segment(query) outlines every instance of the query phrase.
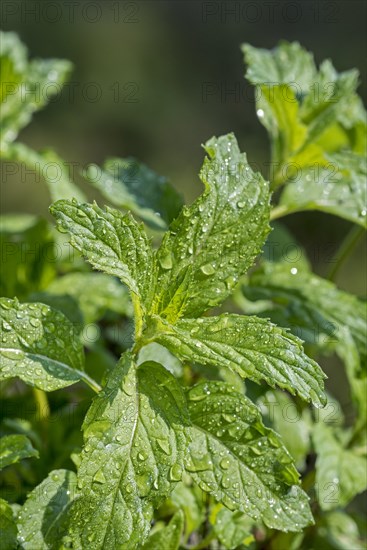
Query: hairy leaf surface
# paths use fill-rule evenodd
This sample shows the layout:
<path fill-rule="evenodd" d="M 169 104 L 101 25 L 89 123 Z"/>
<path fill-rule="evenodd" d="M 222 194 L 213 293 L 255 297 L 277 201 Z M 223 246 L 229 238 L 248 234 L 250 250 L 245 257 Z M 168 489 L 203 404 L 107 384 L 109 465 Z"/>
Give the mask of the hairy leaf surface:
<path fill-rule="evenodd" d="M 14 377 L 18 377 L 28 384 L 47 391 L 51 391 L 71 385 L 83 378 L 84 358 L 83 347 L 71 322 L 61 313 L 44 304 L 38 303 L 21 304 L 17 300 L 0 299 L 1 331 L 0 355 L 1 359 L 0 374 L 0 380 Z"/>
<path fill-rule="evenodd" d="M 196 317 L 211 307 L 220 304 L 231 292 L 239 277 L 246 272 L 259 252 L 269 231 L 268 223 L 269 215 L 269 192 L 268 185 L 259 174 L 252 171 L 244 154 L 240 153 L 235 137 L 231 134 L 218 138 L 213 138 L 204 145 L 207 153 L 200 175 L 205 187 L 204 193 L 188 208 L 184 208 L 165 235 L 157 256 L 158 276 L 156 286 L 156 295 L 153 311 L 173 322 L 182 317 Z"/>
<path fill-rule="evenodd" d="M 314 81 L 317 73 L 312 53 L 307 52 L 298 42 L 289 43 L 284 41 L 272 50 L 257 48 L 248 44 L 244 44 L 242 48 L 247 66 L 248 66 L 246 76 L 251 83 L 260 85 L 266 83 L 274 85 L 294 83 L 298 85 L 301 93 L 307 92 Z"/>
<path fill-rule="evenodd" d="M 131 354 L 126 352 L 108 379 L 105 389 L 94 399 L 83 424 L 85 442 L 78 474 L 78 481 L 82 496 L 75 504 L 71 529 L 74 542 L 79 546 L 97 549 L 118 547 L 132 549 L 143 542 L 149 532 L 152 515 L 152 507 L 168 496 L 175 483 L 181 479 L 186 438 L 183 427 L 188 421 L 185 411 L 185 398 L 176 380 L 163 366 L 150 362 L 136 367 Z M 87 525 L 84 517 L 90 518 Z"/>
<path fill-rule="evenodd" d="M 246 77 L 257 86 L 257 114 L 271 136 L 273 169 L 272 184 L 274 188 L 287 184 L 279 203 L 287 211 L 318 210 L 333 214 L 366 226 L 366 143 L 367 117 L 362 103 L 356 92 L 358 81 L 358 71 L 354 70 L 338 73 L 329 60 L 323 62 L 318 73 L 312 56 L 297 43 L 282 43 L 271 52 L 246 45 L 242 46 L 248 66 Z M 359 157 L 359 165 L 363 164 L 363 170 L 353 168 L 349 157 L 354 154 Z M 347 162 L 342 159 L 346 154 Z"/>
<path fill-rule="evenodd" d="M 68 535 L 68 523 L 71 504 L 76 495 L 76 476 L 73 472 L 61 469 L 52 471 L 45 480 L 31 492 L 21 509 L 18 516 L 19 541 L 23 550 L 48 550 L 51 548 L 59 548 L 63 537 Z"/>
<path fill-rule="evenodd" d="M 253 316 L 243 316 L 231 314 L 224 314 L 220 316 L 196 319 L 182 319 L 173 326 L 161 324 L 160 328 L 162 332 L 158 333 L 156 339 L 183 360 L 194 361 L 199 364 L 225 366 L 241 375 L 257 382 L 263 380 L 273 387 L 278 386 L 300 396 L 307 401 L 311 401 L 317 406 L 325 404 L 326 400 L 323 390 L 323 381 L 325 377 L 320 367 L 304 353 L 300 340 L 296 337 L 266 320 Z"/>
<path fill-rule="evenodd" d="M 308 498 L 298 485 L 298 473 L 294 466 L 292 459 L 275 432 L 263 426 L 259 410 L 248 398 L 234 391 L 232 387 L 220 382 L 202 382 L 188 391 L 190 419 L 193 425 L 189 430 L 191 434 L 190 453 L 186 468 L 203 490 L 212 494 L 218 500 L 232 510 L 242 511 L 256 520 L 263 520 L 268 527 L 288 531 L 298 531 L 313 522 L 308 503 Z"/>
<path fill-rule="evenodd" d="M 280 204 L 287 207 L 293 212 L 304 210 L 318 210 L 339 216 L 348 220 L 366 227 L 367 223 L 367 189 L 366 185 L 367 169 L 367 159 L 361 155 L 350 152 L 328 155 L 329 162 L 321 167 L 313 166 L 304 168 L 297 175 L 294 181 L 290 181 L 281 195 Z"/>
<path fill-rule="evenodd" d="M 141 306 L 149 301 L 149 296 L 152 291 L 153 277 L 153 259 L 151 247 L 142 224 L 138 224 L 129 213 L 124 215 L 120 211 L 107 207 L 104 211 L 95 204 L 79 204 L 73 201 L 58 201 L 51 206 L 51 212 L 56 218 L 60 230 L 71 234 L 70 243 L 83 254 L 93 267 L 108 274 L 117 276 L 127 285 L 130 290 L 140 298 Z"/>

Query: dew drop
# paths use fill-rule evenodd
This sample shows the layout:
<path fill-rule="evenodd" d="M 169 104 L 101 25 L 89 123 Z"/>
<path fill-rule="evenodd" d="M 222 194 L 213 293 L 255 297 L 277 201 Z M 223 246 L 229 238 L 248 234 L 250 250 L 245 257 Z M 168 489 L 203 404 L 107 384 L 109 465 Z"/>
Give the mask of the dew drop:
<path fill-rule="evenodd" d="M 203 266 L 200 267 L 200 269 L 204 275 L 211 275 L 215 273 L 215 268 L 212 264 L 208 263 Z"/>
<path fill-rule="evenodd" d="M 224 489 L 228 489 L 230 487 L 231 483 L 230 477 L 226 475 L 222 477 L 221 484 Z"/>
<path fill-rule="evenodd" d="M 170 447 L 167 441 L 162 439 L 158 439 L 157 437 L 157 444 L 166 455 L 169 455 L 171 451 Z"/>
<path fill-rule="evenodd" d="M 93 478 L 93 481 L 97 482 L 102 484 L 106 482 L 106 479 L 104 474 L 102 470 L 101 469 L 97 471 Z"/>
<path fill-rule="evenodd" d="M 173 264 L 172 259 L 171 253 L 169 251 L 168 253 L 160 256 L 159 258 L 159 262 L 162 268 L 163 269 L 168 270 L 172 269 Z"/>
<path fill-rule="evenodd" d="M 131 494 L 133 490 L 133 487 L 131 483 L 127 483 L 125 487 L 126 492 L 129 494 Z"/>
<path fill-rule="evenodd" d="M 170 480 L 175 481 L 180 481 L 182 477 L 182 469 L 180 465 L 178 464 L 174 464 L 171 468 L 169 474 Z"/>
<path fill-rule="evenodd" d="M 10 325 L 5 321 L 2 322 L 2 327 L 4 331 L 11 331 L 12 329 L 11 325 Z"/>
<path fill-rule="evenodd" d="M 230 462 L 228 458 L 223 458 L 220 462 L 220 466 L 222 469 L 227 470 L 229 468 L 230 464 Z"/>

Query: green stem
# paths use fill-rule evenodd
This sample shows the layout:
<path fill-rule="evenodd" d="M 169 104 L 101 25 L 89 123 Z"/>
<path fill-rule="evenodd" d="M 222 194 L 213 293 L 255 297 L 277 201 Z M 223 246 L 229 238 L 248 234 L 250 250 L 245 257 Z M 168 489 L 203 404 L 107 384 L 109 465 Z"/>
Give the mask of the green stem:
<path fill-rule="evenodd" d="M 91 389 L 97 393 L 99 393 L 102 389 L 102 388 L 95 380 L 88 376 L 85 372 L 79 371 L 77 371 L 80 376 L 81 380 L 87 384 Z"/>
<path fill-rule="evenodd" d="M 135 341 L 136 341 L 141 337 L 143 330 L 143 318 L 141 310 L 140 301 L 139 297 L 133 292 L 130 293 L 131 297 L 134 311 L 135 325 Z"/>
<path fill-rule="evenodd" d="M 270 221 L 280 218 L 292 213 L 296 212 L 296 210 L 292 210 L 290 209 L 286 206 L 279 205 L 274 207 L 271 211 L 270 216 Z"/>
<path fill-rule="evenodd" d="M 354 249 L 365 230 L 362 226 L 354 225 L 342 242 L 337 253 L 337 260 L 331 269 L 329 273 L 328 278 L 330 281 L 334 281 L 338 272 L 345 261 Z"/>
<path fill-rule="evenodd" d="M 46 392 L 37 388 L 33 388 L 33 392 L 37 407 L 38 418 L 41 420 L 44 420 L 50 417 L 50 409 Z"/>

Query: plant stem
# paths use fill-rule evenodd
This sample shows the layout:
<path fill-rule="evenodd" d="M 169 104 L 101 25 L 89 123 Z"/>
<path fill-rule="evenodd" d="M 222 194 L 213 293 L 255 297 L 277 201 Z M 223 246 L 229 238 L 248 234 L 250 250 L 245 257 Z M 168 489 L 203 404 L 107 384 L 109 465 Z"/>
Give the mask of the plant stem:
<path fill-rule="evenodd" d="M 95 380 L 88 376 L 85 372 L 79 371 L 78 370 L 78 374 L 80 375 L 81 380 L 83 380 L 91 389 L 97 393 L 99 393 L 102 389 L 102 388 Z"/>
<path fill-rule="evenodd" d="M 334 281 L 338 272 L 345 261 L 354 249 L 365 230 L 362 226 L 354 225 L 342 242 L 338 250 L 337 255 L 337 260 L 331 269 L 329 273 L 328 278 L 330 281 Z"/>
<path fill-rule="evenodd" d="M 274 207 L 271 211 L 270 215 L 270 219 L 271 221 L 285 216 L 287 215 L 295 212 L 295 210 L 290 210 L 285 206 L 279 205 Z"/>
<path fill-rule="evenodd" d="M 37 405 L 37 413 L 39 420 L 43 420 L 47 419 L 50 415 L 50 409 L 46 392 L 37 388 L 33 388 L 34 397 Z"/>
<path fill-rule="evenodd" d="M 143 319 L 140 304 L 140 302 L 139 297 L 134 293 L 132 292 L 130 293 L 131 297 L 134 311 L 135 325 L 135 342 L 139 339 L 142 334 L 143 330 Z"/>

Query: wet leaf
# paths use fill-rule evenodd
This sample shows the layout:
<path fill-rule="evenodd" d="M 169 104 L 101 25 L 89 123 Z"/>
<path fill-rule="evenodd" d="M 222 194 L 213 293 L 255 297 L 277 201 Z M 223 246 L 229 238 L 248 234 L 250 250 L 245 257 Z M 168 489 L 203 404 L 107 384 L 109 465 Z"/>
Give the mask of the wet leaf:
<path fill-rule="evenodd" d="M 162 548 L 166 548 L 170 550 L 177 550 L 179 547 L 184 524 L 184 517 L 182 511 L 178 511 L 171 519 L 167 526 L 153 533 L 148 539 L 142 548 L 142 550 L 162 550 Z"/>
<path fill-rule="evenodd" d="M 188 391 L 189 414 L 193 427 L 189 428 L 191 439 L 189 450 L 190 455 L 185 468 L 204 491 L 211 494 L 231 510 L 243 512 L 257 521 L 262 520 L 269 527 L 286 531 L 300 531 L 313 521 L 306 494 L 299 487 L 298 474 L 292 459 L 277 434 L 263 425 L 259 409 L 246 397 L 236 392 L 229 386 L 221 382 L 202 382 Z"/>
<path fill-rule="evenodd" d="M 301 342 L 297 337 L 264 319 L 253 316 L 243 316 L 231 314 L 224 314 L 218 317 L 201 318 L 197 320 L 183 319 L 172 326 L 163 324 L 160 326 L 161 332 L 157 334 L 156 340 L 167 347 L 182 360 L 193 361 L 200 364 L 226 367 L 236 372 L 241 376 L 259 382 L 264 379 L 271 387 L 278 386 L 300 396 L 307 401 L 312 401 L 317 407 L 326 404 L 326 397 L 323 389 L 325 376 L 318 364 L 304 353 Z"/>
<path fill-rule="evenodd" d="M 181 317 L 196 317 L 211 307 L 220 304 L 230 294 L 238 279 L 250 267 L 261 248 L 269 231 L 269 192 L 268 185 L 259 174 L 252 171 L 244 153 L 240 153 L 235 137 L 230 134 L 219 138 L 213 138 L 204 145 L 207 153 L 200 175 L 205 187 L 204 193 L 189 207 L 184 208 L 165 235 L 156 256 L 158 272 L 155 298 L 152 311 L 174 322 Z"/>
<path fill-rule="evenodd" d="M 164 230 L 178 215 L 183 205 L 182 197 L 173 187 L 166 178 L 159 175 L 142 163 L 133 158 L 111 158 L 105 162 L 102 169 L 95 165 L 89 165 L 86 175 L 90 183 L 95 187 L 115 206 L 129 210 L 138 216 L 153 228 Z"/>
<path fill-rule="evenodd" d="M 39 455 L 38 451 L 34 449 L 30 440 L 25 435 L 8 435 L 0 438 L 0 469 L 20 461 L 25 458 L 34 457 L 38 457 Z"/>
<path fill-rule="evenodd" d="M 4 380 L 8 378 L 18 377 L 30 385 L 47 391 L 51 391 L 68 386 L 77 382 L 83 377 L 84 357 L 82 344 L 71 322 L 61 313 L 42 303 L 28 303 L 22 304 L 17 301 L 3 298 L 0 302 L 1 337 L 0 352 L 1 359 L 0 380 Z"/>
<path fill-rule="evenodd" d="M 183 456 L 186 446 L 184 427 L 188 422 L 184 396 L 176 380 L 163 366 L 150 362 L 135 366 L 131 353 L 126 352 L 110 376 L 104 389 L 94 400 L 88 412 L 83 425 L 85 443 L 78 473 L 78 484 L 82 497 L 75 503 L 71 528 L 73 540 L 77 547 L 86 546 L 92 550 L 113 547 L 133 549 L 143 542 L 149 534 L 153 505 L 157 506 L 172 490 L 175 484 L 180 481 L 183 469 Z M 86 524 L 85 517 L 90 518 Z"/>
<path fill-rule="evenodd" d="M 52 471 L 29 495 L 18 515 L 18 528 L 19 532 L 18 539 L 21 546 L 24 550 L 48 550 L 51 548 L 59 548 L 62 538 L 68 534 L 68 525 L 70 509 L 70 505 L 77 494 L 76 476 L 73 472 L 61 469 Z"/>
<path fill-rule="evenodd" d="M 58 201 L 52 205 L 50 209 L 57 221 L 59 230 L 70 233 L 70 243 L 83 254 L 88 262 L 96 269 L 120 278 L 139 299 L 140 309 L 148 306 L 151 296 L 154 272 L 152 251 L 142 223 L 138 224 L 130 214 L 122 214 L 120 211 L 106 207 L 104 211 L 96 205 L 84 204 L 79 204 L 75 201 Z"/>

